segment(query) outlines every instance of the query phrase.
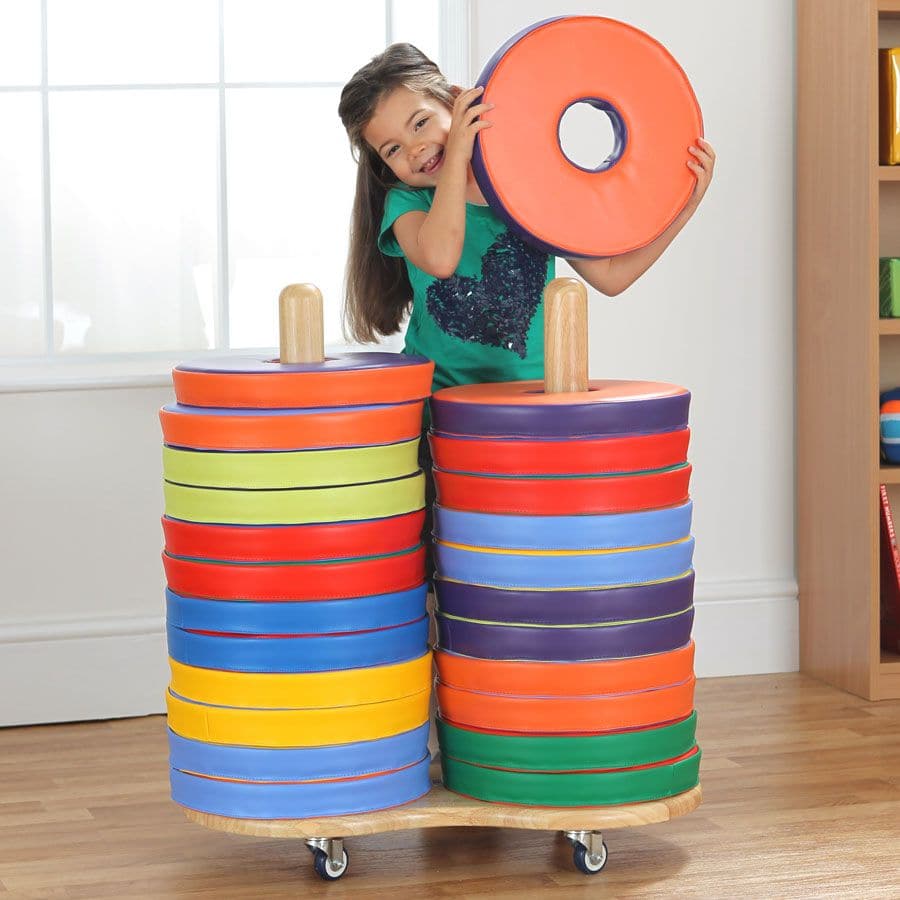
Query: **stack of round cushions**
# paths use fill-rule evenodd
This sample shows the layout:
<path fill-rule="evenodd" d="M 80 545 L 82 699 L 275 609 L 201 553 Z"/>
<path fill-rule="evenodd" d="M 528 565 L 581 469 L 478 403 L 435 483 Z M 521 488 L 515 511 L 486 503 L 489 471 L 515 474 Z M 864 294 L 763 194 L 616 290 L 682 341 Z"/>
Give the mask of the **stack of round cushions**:
<path fill-rule="evenodd" d="M 416 463 L 423 402 L 430 392 L 433 364 L 421 357 L 366 353 L 337 355 L 320 363 L 284 364 L 244 358 L 182 365 L 173 374 L 177 403 L 162 409 L 166 514 L 164 518 L 168 642 L 172 679 L 167 697 L 173 800 L 189 808 L 225 816 L 268 819 L 337 815 L 381 809 L 416 799 L 429 789 L 427 742 L 431 669 L 425 601 L 424 552 L 419 539 L 424 517 L 424 478 Z"/>
<path fill-rule="evenodd" d="M 451 790 L 483 800 L 550 806 L 592 806 L 658 799 L 686 791 L 698 783 L 700 753 L 695 743 L 693 645 L 691 641 L 693 581 L 687 423 L 690 394 L 682 388 L 659 383 L 592 381 L 588 392 L 544 394 L 542 382 L 472 385 L 443 389 L 432 397 L 432 449 L 438 502 L 435 511 L 439 733 L 445 784 Z"/>

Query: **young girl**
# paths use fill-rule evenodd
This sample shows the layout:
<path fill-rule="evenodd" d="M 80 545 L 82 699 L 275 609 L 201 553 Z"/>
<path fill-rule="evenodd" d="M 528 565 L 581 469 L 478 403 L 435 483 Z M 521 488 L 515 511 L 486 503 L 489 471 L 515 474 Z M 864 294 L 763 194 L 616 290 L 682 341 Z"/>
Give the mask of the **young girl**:
<path fill-rule="evenodd" d="M 492 105 L 477 102 L 482 88 L 463 90 L 448 83 L 436 65 L 415 47 L 404 43 L 392 45 L 352 76 L 342 91 L 338 110 L 358 162 L 356 192 L 352 216 L 344 314 L 348 333 L 362 343 L 397 332 L 409 312 L 404 352 L 422 355 L 435 361 L 434 390 L 457 384 L 543 378 L 543 327 L 542 296 L 545 285 L 555 277 L 555 259 L 523 242 L 491 211 L 477 185 L 470 164 L 476 134 L 492 125 L 487 115 Z M 658 258 L 695 211 L 711 179 L 715 158 L 711 145 L 699 138 L 696 145 L 685 148 L 686 163 L 697 177 L 696 189 L 684 210 L 658 239 L 643 248 L 611 258 L 567 260 L 581 277 L 600 292 L 614 297 L 626 289 Z M 428 477 L 431 466 L 423 434 L 421 463 Z M 429 476 L 428 507 L 434 497 Z"/>

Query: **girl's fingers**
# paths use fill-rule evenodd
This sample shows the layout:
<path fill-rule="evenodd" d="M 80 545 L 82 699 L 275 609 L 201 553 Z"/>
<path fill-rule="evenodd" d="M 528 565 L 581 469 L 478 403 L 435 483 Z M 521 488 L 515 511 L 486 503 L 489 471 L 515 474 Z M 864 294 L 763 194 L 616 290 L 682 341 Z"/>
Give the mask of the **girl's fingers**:
<path fill-rule="evenodd" d="M 454 105 L 464 109 L 476 101 L 476 100 L 483 91 L 482 87 L 462 92 L 457 98 Z"/>
<path fill-rule="evenodd" d="M 487 105 L 472 107 L 465 112 L 464 121 L 469 123 L 481 115 L 487 114 L 493 107 L 493 105 Z"/>
<path fill-rule="evenodd" d="M 693 148 L 689 148 L 694 152 L 695 159 L 688 160 L 688 166 L 693 169 L 696 166 L 699 170 L 704 172 L 711 176 L 714 166 L 714 160 L 702 151 L 694 151 Z"/>
<path fill-rule="evenodd" d="M 701 152 L 703 152 L 713 161 L 717 158 L 713 147 L 709 142 L 702 138 L 698 138 L 697 144 L 700 148 Z"/>
<path fill-rule="evenodd" d="M 703 149 L 698 148 L 694 146 L 689 146 L 688 151 L 701 160 L 707 161 L 711 164 L 714 158 L 713 156 Z"/>
<path fill-rule="evenodd" d="M 485 105 L 483 106 L 473 107 L 467 111 L 465 119 L 465 124 L 469 125 L 478 119 L 478 117 L 488 112 L 494 106 L 490 105 Z"/>
<path fill-rule="evenodd" d="M 470 103 L 479 95 L 484 91 L 483 87 L 476 87 L 462 92 L 457 96 L 454 105 L 464 106 L 469 103 Z"/>

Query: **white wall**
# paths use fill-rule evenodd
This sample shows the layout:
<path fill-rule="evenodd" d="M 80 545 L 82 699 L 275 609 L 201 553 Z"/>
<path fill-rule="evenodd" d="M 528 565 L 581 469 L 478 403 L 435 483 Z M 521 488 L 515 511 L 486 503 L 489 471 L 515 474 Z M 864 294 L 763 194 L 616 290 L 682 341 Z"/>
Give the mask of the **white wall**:
<path fill-rule="evenodd" d="M 794 35 L 793 4 L 775 0 L 743 4 L 713 0 L 606 0 L 602 2 L 559 2 L 555 0 L 475 0 L 474 5 L 474 76 L 504 40 L 536 21 L 564 14 L 593 14 L 624 20 L 646 31 L 666 46 L 688 74 L 702 109 L 706 136 L 718 153 L 715 178 L 699 210 L 665 254 L 631 289 L 613 300 L 593 293 L 590 316 L 591 377 L 661 380 L 685 385 L 692 391 L 692 496 L 695 504 L 697 673 L 710 675 L 793 670 L 798 666 L 797 597 L 794 556 L 794 523 L 793 58 Z M 574 274 L 562 263 L 558 274 Z"/>
<path fill-rule="evenodd" d="M 164 581 L 160 556 L 162 541 L 161 441 L 157 409 L 172 398 L 169 388 L 144 388 L 0 394 L 2 497 L 2 587 L 0 615 L 0 724 L 118 716 L 161 711 L 167 671 L 164 633 Z"/>
<path fill-rule="evenodd" d="M 601 14 L 629 21 L 663 42 L 686 70 L 703 109 L 707 136 L 719 154 L 715 180 L 699 212 L 665 255 L 634 287 L 615 300 L 594 297 L 591 325 L 592 376 L 667 380 L 685 385 L 693 392 L 692 410 L 697 590 L 698 675 L 793 670 L 797 665 L 797 592 L 794 573 L 793 430 L 793 5 L 777 0 L 740 4 L 703 0 L 607 0 L 603 3 L 564 3 L 545 0 L 473 0 L 473 78 L 497 46 L 526 25 L 558 14 Z M 117 716 L 161 711 L 166 678 L 160 516 L 162 510 L 160 444 L 156 410 L 172 396 L 167 387 L 0 394 L 0 442 L 3 586 L 0 607 L 0 724 Z"/>

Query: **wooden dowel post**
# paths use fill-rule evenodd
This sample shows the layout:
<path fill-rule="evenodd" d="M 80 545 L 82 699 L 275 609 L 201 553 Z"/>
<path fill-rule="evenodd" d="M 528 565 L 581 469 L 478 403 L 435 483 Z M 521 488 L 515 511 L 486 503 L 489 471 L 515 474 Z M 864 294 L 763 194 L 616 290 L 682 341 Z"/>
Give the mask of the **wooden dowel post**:
<path fill-rule="evenodd" d="M 323 362 L 324 356 L 323 298 L 318 288 L 311 284 L 291 284 L 282 289 L 279 298 L 280 363 L 310 363 Z"/>
<path fill-rule="evenodd" d="M 556 278 L 547 285 L 544 292 L 544 333 L 545 341 L 544 362 L 545 366 L 544 393 L 586 392 L 589 388 L 588 359 L 587 292 L 583 283 L 574 278 Z"/>

